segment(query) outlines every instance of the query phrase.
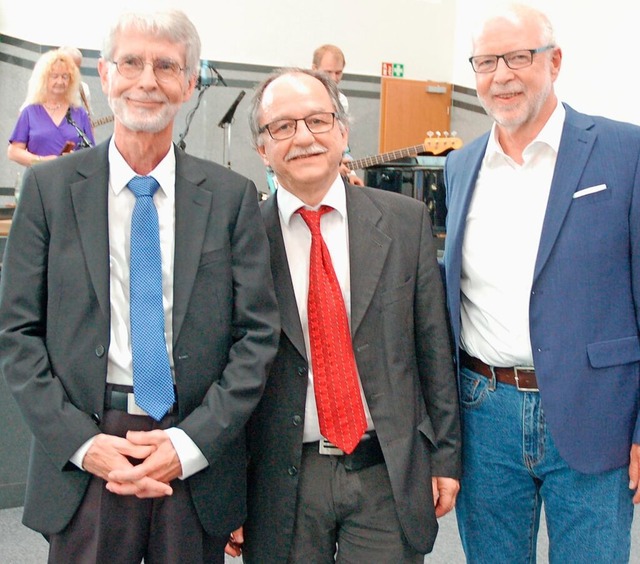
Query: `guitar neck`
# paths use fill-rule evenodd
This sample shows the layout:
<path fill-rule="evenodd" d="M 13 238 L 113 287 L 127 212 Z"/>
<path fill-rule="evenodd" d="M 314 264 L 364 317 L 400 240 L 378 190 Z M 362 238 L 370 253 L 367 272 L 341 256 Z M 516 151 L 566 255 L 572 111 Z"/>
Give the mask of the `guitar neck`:
<path fill-rule="evenodd" d="M 416 156 L 419 152 L 425 152 L 424 144 L 421 144 L 373 156 L 366 157 L 346 162 L 346 166 L 351 170 L 356 170 L 393 161 L 406 157 Z"/>
<path fill-rule="evenodd" d="M 96 119 L 91 122 L 94 128 L 111 122 L 115 120 L 113 115 L 109 115 L 101 118 Z"/>

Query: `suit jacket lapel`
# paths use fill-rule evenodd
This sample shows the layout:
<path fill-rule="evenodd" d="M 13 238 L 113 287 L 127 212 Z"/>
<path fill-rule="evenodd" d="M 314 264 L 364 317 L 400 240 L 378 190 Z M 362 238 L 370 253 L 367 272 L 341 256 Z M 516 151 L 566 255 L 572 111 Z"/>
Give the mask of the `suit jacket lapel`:
<path fill-rule="evenodd" d="M 108 150 L 109 142 L 107 141 L 98 146 L 95 150 L 86 152 L 86 157 L 78 163 L 77 170 L 82 179 L 71 184 L 70 189 L 73 205 L 73 209 L 78 227 L 80 240 L 88 272 L 101 309 L 106 319 L 110 319 L 109 280 L 109 243 L 108 220 Z"/>
<path fill-rule="evenodd" d="M 279 305 L 281 320 L 281 331 L 285 334 L 302 357 L 307 358 L 304 338 L 292 283 L 281 229 L 277 203 L 277 192 L 262 204 L 261 209 L 270 245 L 272 272 L 277 300 Z"/>
<path fill-rule="evenodd" d="M 594 124 L 590 117 L 576 112 L 570 107 L 565 105 L 566 115 L 547 206 L 534 273 L 534 281 L 544 266 L 554 245 L 572 201 L 573 196 L 585 168 L 595 142 L 596 135 L 591 129 Z"/>
<path fill-rule="evenodd" d="M 201 257 L 204 239 L 211 213 L 212 201 L 212 192 L 197 187 L 207 179 L 198 167 L 187 165 L 190 157 L 180 151 L 176 151 L 175 219 L 174 285 L 173 310 L 173 341 L 176 342 L 186 314 L 189 300 Z"/>
<path fill-rule="evenodd" d="M 380 210 L 361 188 L 346 185 L 346 195 L 348 218 L 351 290 L 351 332 L 354 336 L 369 306 L 380 281 L 383 269 L 392 239 L 378 227 L 382 214 Z M 360 266 L 366 264 L 366 269 Z"/>

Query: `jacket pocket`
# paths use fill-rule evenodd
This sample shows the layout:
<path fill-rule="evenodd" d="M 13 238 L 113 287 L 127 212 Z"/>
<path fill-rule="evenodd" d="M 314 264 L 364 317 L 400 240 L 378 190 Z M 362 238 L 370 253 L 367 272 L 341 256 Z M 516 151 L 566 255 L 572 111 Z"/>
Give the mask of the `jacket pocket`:
<path fill-rule="evenodd" d="M 601 368 L 632 363 L 640 361 L 640 337 L 635 336 L 618 339 L 593 343 L 587 345 L 587 353 L 591 366 L 595 368 Z"/>

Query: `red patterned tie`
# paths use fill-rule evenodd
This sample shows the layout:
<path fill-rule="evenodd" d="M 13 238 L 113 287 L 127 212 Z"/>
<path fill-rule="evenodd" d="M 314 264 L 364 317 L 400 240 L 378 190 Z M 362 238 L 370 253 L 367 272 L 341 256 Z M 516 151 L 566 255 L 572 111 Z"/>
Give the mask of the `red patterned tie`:
<path fill-rule="evenodd" d="M 322 215 L 332 210 L 330 206 L 322 206 L 317 212 L 301 208 L 297 210 L 309 227 L 312 237 L 310 260 L 308 304 L 308 323 L 314 379 L 314 387 L 321 433 L 328 440 L 347 454 L 355 449 L 367 427 L 359 385 L 353 349 L 343 296 L 334 270 L 329 252 L 320 232 L 320 220 Z"/>

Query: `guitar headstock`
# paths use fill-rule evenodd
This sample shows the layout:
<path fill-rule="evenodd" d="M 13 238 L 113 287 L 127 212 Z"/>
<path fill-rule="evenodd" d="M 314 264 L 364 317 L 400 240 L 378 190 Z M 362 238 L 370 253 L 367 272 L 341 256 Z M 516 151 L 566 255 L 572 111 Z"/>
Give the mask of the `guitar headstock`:
<path fill-rule="evenodd" d="M 463 143 L 461 139 L 455 136 L 455 132 L 450 133 L 444 131 L 444 135 L 439 132 L 431 132 L 426 133 L 428 137 L 423 141 L 423 147 L 425 152 L 435 155 L 440 155 L 451 150 L 462 148 Z"/>

